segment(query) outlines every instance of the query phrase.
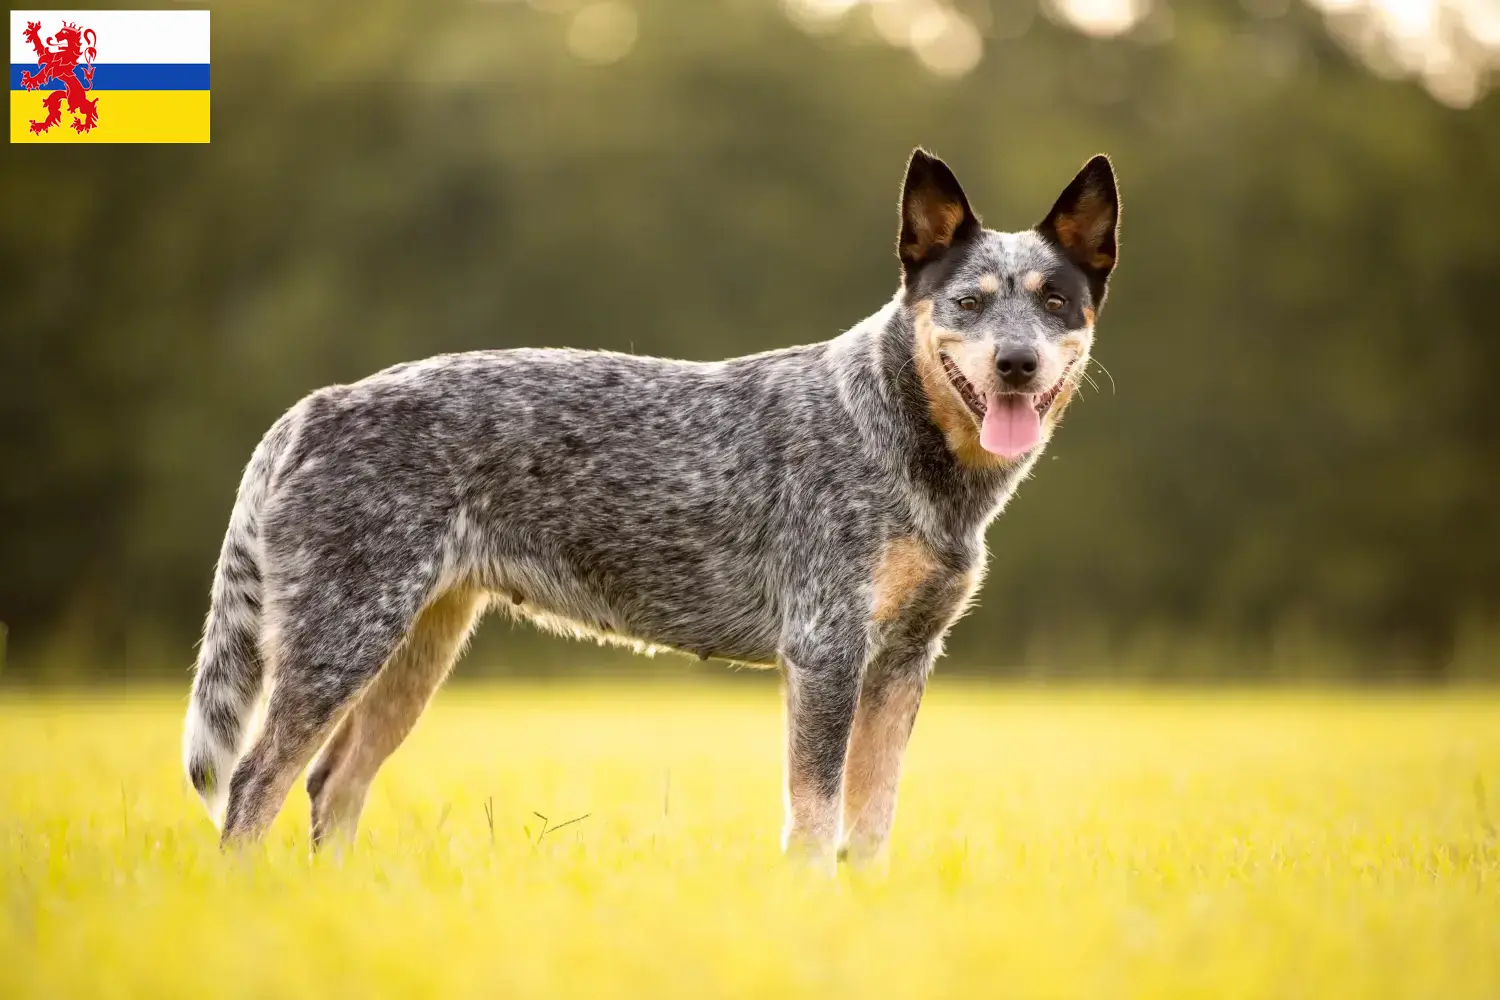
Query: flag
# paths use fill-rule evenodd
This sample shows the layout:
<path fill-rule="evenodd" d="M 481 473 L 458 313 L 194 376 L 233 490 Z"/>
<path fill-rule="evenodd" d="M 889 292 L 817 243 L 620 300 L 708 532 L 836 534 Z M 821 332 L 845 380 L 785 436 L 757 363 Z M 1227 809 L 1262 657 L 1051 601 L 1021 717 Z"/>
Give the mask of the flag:
<path fill-rule="evenodd" d="M 206 10 L 10 11 L 10 142 L 209 142 L 210 133 L 210 13 Z"/>

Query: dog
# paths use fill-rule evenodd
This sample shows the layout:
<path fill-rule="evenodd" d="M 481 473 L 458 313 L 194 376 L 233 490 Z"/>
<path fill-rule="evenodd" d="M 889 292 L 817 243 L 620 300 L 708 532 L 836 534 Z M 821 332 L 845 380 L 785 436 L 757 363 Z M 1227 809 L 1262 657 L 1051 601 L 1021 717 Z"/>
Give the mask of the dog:
<path fill-rule="evenodd" d="M 494 607 L 562 633 L 784 670 L 786 741 L 784 852 L 820 865 L 882 859 L 894 817 L 899 769 L 927 679 L 952 624 L 969 607 L 986 569 L 985 529 L 1036 462 L 1083 377 L 1117 252 L 1120 198 L 1109 158 L 1089 159 L 1035 228 L 1006 234 L 983 228 L 949 166 L 920 148 L 909 157 L 900 203 L 900 291 L 879 311 L 832 340 L 708 364 L 576 350 L 519 349 L 442 355 L 313 392 L 280 417 L 260 442 L 244 471 L 216 568 L 184 732 L 185 771 L 231 846 L 261 838 L 306 766 L 313 846 L 353 836 L 371 780 L 415 724 L 485 610 Z M 263 707 L 260 731 L 248 741 L 247 719 Z"/>

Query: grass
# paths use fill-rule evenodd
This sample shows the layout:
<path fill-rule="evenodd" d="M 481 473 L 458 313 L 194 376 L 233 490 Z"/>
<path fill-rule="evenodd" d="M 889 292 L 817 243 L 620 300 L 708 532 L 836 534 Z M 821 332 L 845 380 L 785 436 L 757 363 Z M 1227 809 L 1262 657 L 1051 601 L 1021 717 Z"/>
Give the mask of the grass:
<path fill-rule="evenodd" d="M 238 859 L 219 856 L 211 826 L 177 772 L 181 691 L 102 699 L 9 695 L 0 706 L 0 994 L 20 996 L 369 997 L 377 996 L 798 997 L 1393 997 L 1496 998 L 1500 984 L 1500 693 L 1389 694 L 1036 691 L 971 686 L 938 680 L 913 737 L 889 874 L 831 879 L 785 867 L 778 858 L 780 706 L 770 687 L 686 685 L 450 688 L 377 782 L 356 851 L 342 860 L 307 856 L 305 798 L 298 788 L 264 849 Z"/>

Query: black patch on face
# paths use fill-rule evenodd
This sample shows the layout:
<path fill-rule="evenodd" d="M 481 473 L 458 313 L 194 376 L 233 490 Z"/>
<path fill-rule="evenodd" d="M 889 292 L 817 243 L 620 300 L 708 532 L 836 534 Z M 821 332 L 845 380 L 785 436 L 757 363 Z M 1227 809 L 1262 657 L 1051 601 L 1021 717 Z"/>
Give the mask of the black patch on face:
<path fill-rule="evenodd" d="M 1037 297 L 1039 308 L 1046 317 L 1062 323 L 1068 330 L 1078 330 L 1089 326 L 1085 311 L 1090 308 L 1097 309 L 1094 287 L 1089 275 L 1076 265 L 1069 263 L 1046 275 L 1042 288 L 1033 294 Z M 1045 309 L 1048 296 L 1055 293 L 1067 300 L 1062 309 L 1054 312 Z"/>
<path fill-rule="evenodd" d="M 907 271 L 904 302 L 909 307 L 924 299 L 941 297 L 940 293 L 963 267 L 971 253 L 981 242 L 982 231 L 976 229 L 973 235 L 955 243 L 939 256 Z"/>

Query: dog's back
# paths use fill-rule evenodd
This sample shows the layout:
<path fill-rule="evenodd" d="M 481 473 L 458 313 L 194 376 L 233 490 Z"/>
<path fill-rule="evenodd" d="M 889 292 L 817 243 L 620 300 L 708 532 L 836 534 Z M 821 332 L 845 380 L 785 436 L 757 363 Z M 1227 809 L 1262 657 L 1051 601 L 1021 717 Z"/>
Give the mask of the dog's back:
<path fill-rule="evenodd" d="M 717 363 L 688 363 L 607 353 L 554 350 L 500 351 L 438 357 L 315 394 L 297 407 L 295 444 L 280 464 L 263 512 L 263 543 L 276 573 L 313 572 L 347 578 L 343 564 L 356 560 L 396 589 L 415 573 L 424 589 L 466 585 L 506 596 L 513 607 L 546 622 L 706 655 L 769 664 L 778 643 L 780 603 L 820 544 L 817 504 L 838 504 L 838 525 L 872 516 L 888 486 L 865 459 L 858 428 L 842 404 L 825 343 Z M 297 553 L 316 555 L 301 569 Z"/>

